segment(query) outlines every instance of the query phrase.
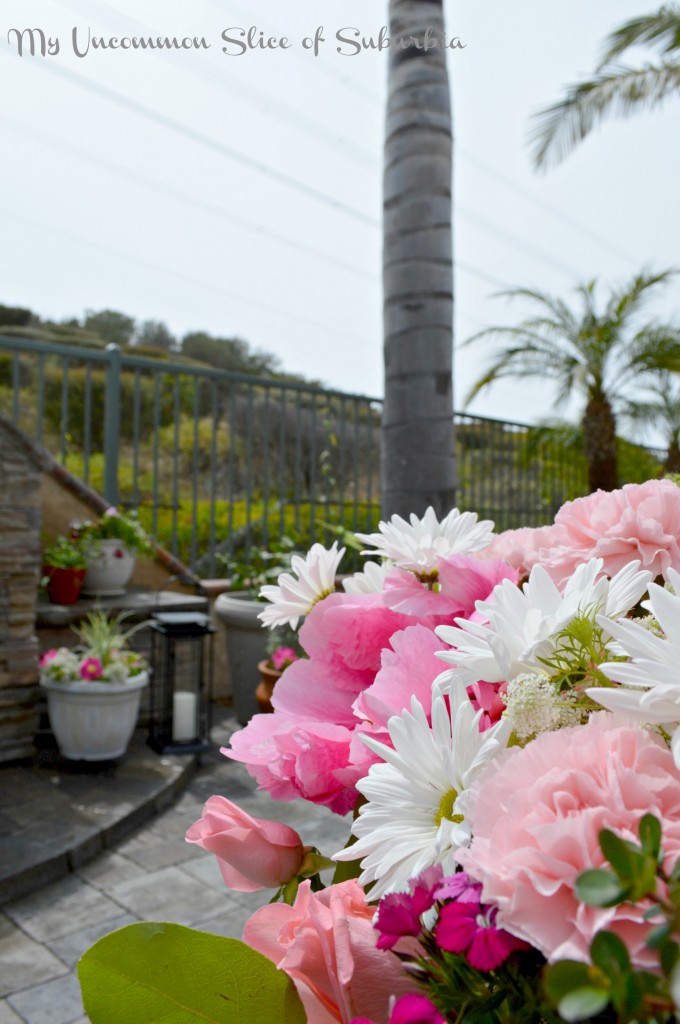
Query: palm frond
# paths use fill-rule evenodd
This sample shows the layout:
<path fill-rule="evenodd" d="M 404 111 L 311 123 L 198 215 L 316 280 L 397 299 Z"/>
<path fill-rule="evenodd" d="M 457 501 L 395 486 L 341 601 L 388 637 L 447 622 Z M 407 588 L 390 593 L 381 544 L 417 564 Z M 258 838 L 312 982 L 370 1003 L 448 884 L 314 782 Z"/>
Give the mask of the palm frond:
<path fill-rule="evenodd" d="M 535 164 L 540 170 L 559 163 L 607 116 L 627 117 L 644 109 L 656 107 L 668 96 L 680 91 L 680 63 L 670 61 L 637 69 L 621 67 L 602 72 L 596 78 L 569 87 L 565 98 L 534 115 L 535 127 L 529 136 Z"/>
<path fill-rule="evenodd" d="M 598 70 L 617 59 L 629 48 L 647 43 L 658 44 L 661 53 L 666 54 L 680 49 L 680 6 L 672 4 L 664 6 L 657 12 L 632 19 L 623 24 L 608 37 L 605 43 L 605 49 Z"/>
<path fill-rule="evenodd" d="M 637 310 L 643 299 L 647 299 L 647 292 L 660 284 L 664 284 L 679 271 L 672 268 L 656 273 L 644 270 L 630 281 L 626 282 L 614 291 L 607 305 L 607 316 L 620 322 L 628 318 Z"/>

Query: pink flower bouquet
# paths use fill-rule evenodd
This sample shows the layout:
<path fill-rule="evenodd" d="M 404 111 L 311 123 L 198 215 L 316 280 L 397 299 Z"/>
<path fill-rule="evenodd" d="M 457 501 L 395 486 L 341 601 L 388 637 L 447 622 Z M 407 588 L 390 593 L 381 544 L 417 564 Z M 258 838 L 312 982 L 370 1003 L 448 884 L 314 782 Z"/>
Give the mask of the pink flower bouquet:
<path fill-rule="evenodd" d="M 556 1024 L 560 1021 L 673 1023 L 680 1010 L 680 490 L 669 481 L 653 481 L 567 503 L 550 526 L 494 536 L 492 524 L 455 509 L 440 521 L 430 508 L 423 517 L 395 518 L 362 539 L 370 560 L 336 592 L 332 584 L 343 551 L 316 546 L 275 586 L 266 587 L 265 625 L 298 624 L 303 657 L 289 666 L 275 688 L 273 715 L 259 715 L 234 736 L 225 756 L 240 761 L 276 800 L 306 799 L 342 815 L 354 810 L 349 844 L 326 859 L 285 826 L 255 820 L 221 797 L 213 797 L 186 838 L 216 853 L 226 884 L 240 892 L 271 886 L 278 901 L 256 911 L 247 924 L 239 955 L 256 957 L 266 985 L 286 984 L 282 1024 L 307 1020 L 311 1024 Z M 240 1019 L 251 1021 L 240 975 L 228 998 L 239 999 Z M 337 873 L 329 885 L 320 874 L 333 864 Z"/>

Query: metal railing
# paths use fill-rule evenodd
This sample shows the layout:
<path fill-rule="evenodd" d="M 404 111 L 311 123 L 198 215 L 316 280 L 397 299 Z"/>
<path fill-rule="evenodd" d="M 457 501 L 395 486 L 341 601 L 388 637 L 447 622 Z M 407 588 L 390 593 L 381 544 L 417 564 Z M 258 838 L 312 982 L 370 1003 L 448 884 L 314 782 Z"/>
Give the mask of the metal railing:
<path fill-rule="evenodd" d="M 199 364 L 138 356 L 113 346 L 100 349 L 0 336 L 0 408 L 15 424 L 51 450 L 58 460 L 112 503 L 139 510 L 141 521 L 166 548 L 204 576 L 222 572 L 217 555 L 237 552 L 245 562 L 253 545 L 269 549 L 284 537 L 296 536 L 302 544 L 332 539 L 334 527 L 363 531 L 374 530 L 379 518 L 379 464 L 381 400 L 289 382 L 221 371 Z M 562 502 L 587 492 L 587 473 L 582 453 L 553 432 L 467 414 L 456 414 L 457 504 L 495 521 L 498 530 L 550 522 Z"/>

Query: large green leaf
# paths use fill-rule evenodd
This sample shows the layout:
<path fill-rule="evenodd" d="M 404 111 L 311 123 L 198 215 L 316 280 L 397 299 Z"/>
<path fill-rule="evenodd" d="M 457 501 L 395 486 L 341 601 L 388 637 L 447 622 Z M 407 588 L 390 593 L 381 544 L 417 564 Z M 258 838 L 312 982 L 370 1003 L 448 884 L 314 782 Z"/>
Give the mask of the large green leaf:
<path fill-rule="evenodd" d="M 306 1017 L 297 993 L 288 976 L 265 957 L 238 940 L 206 934 L 176 924 L 140 923 L 125 927 L 102 938 L 80 960 L 78 969 L 85 1009 L 93 1024 L 120 1024 L 121 1020 L 143 1024 L 162 1020 L 164 1024 L 258 1024 L 269 1019 L 281 1024 L 304 1024 Z"/>

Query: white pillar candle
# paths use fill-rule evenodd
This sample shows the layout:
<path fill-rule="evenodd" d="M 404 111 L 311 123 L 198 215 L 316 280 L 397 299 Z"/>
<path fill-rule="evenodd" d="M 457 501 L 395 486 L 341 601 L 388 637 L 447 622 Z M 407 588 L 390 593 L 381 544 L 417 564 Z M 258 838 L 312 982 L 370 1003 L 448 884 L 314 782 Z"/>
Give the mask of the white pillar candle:
<path fill-rule="evenodd" d="M 173 742 L 187 742 L 197 739 L 196 712 L 196 695 L 190 692 L 181 691 L 173 693 L 173 715 L 172 738 Z"/>

